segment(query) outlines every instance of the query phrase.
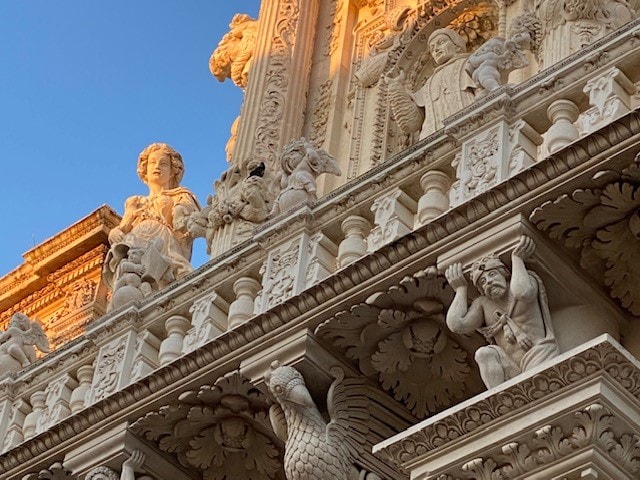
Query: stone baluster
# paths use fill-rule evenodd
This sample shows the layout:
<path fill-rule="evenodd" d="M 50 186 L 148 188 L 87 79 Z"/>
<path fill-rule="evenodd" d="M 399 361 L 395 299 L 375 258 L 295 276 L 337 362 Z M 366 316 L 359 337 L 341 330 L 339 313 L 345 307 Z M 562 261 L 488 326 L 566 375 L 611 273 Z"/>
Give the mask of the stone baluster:
<path fill-rule="evenodd" d="M 443 172 L 436 170 L 432 170 L 425 173 L 420 179 L 420 183 L 424 193 L 419 200 L 416 218 L 417 222 L 416 227 L 421 226 L 445 212 L 449 207 L 449 198 L 448 191 L 452 183 L 448 175 Z"/>
<path fill-rule="evenodd" d="M 42 391 L 35 391 L 30 398 L 30 403 L 32 407 L 32 411 L 26 415 L 23 425 L 23 436 L 25 440 L 33 437 L 38 433 L 38 428 L 39 420 L 44 413 L 46 407 L 45 402 L 48 395 Z"/>
<path fill-rule="evenodd" d="M 367 243 L 366 238 L 371 229 L 371 224 L 366 218 L 355 215 L 346 218 L 341 225 L 341 229 L 345 236 L 339 246 L 337 259 L 339 268 L 341 268 L 359 259 L 367 253 Z"/>
<path fill-rule="evenodd" d="M 580 111 L 575 103 L 569 100 L 563 99 L 554 101 L 548 108 L 547 113 L 549 120 L 553 123 L 544 136 L 546 149 L 550 155 L 579 138 L 579 133 L 578 129 L 574 123 L 578 119 Z"/>
<path fill-rule="evenodd" d="M 241 277 L 233 283 L 233 288 L 236 298 L 229 306 L 229 313 L 228 320 L 229 328 L 233 328 L 254 316 L 254 303 L 257 293 L 261 287 L 261 283 L 250 277 Z"/>
<path fill-rule="evenodd" d="M 191 326 L 191 322 L 186 318 L 180 315 L 172 315 L 165 322 L 165 327 L 167 332 L 167 336 L 162 342 L 160 346 L 158 357 L 160 365 L 165 365 L 180 357 L 182 353 L 184 339 L 188 331 Z"/>
<path fill-rule="evenodd" d="M 85 365 L 78 368 L 77 374 L 78 386 L 73 391 L 70 398 L 69 405 L 71 412 L 76 413 L 82 410 L 86 405 L 93 378 L 94 370 L 93 365 Z"/>

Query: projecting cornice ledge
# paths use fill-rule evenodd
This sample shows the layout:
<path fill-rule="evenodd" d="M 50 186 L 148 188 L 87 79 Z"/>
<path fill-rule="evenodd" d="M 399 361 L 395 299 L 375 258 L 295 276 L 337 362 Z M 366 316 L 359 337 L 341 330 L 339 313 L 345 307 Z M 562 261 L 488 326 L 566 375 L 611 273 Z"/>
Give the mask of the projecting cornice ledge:
<path fill-rule="evenodd" d="M 76 414 L 0 456 L 0 474 L 37 462 L 39 458 L 63 455 L 68 442 L 75 437 L 86 435 L 98 426 L 128 418 L 137 418 L 153 408 L 152 402 L 157 401 L 171 391 L 193 388 L 202 376 L 221 376 L 237 367 L 243 358 L 255 351 L 268 338 L 296 328 L 313 328 L 331 314 L 365 299 L 367 295 L 398 281 L 399 276 L 410 275 L 428 266 L 443 249 L 451 235 L 473 230 L 477 223 L 534 208 L 541 203 L 540 194 L 555 195 L 554 188 L 602 164 L 609 157 L 637 142 L 640 137 L 640 111 L 636 110 L 532 166 L 506 181 L 449 211 L 420 228 L 364 257 L 290 299 L 228 331 L 197 350 L 183 356 L 149 375 Z"/>
<path fill-rule="evenodd" d="M 633 412 L 637 411 L 640 392 L 640 363 L 610 336 L 603 335 L 514 379 L 447 410 L 374 447 L 374 453 L 411 473 L 412 477 L 424 480 L 467 478 L 489 479 L 498 478 L 553 478 L 575 468 L 579 470 L 585 458 L 576 454 L 598 447 L 605 457 L 595 462 L 596 469 L 612 475 L 604 478 L 636 478 L 640 459 L 640 448 L 637 444 L 638 418 Z"/>

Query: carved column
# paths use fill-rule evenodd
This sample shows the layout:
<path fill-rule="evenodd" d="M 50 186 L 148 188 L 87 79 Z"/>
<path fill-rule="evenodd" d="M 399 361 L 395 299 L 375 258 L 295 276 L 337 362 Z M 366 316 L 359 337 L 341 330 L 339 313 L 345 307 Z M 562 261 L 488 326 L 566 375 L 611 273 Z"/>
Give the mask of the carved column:
<path fill-rule="evenodd" d="M 549 154 L 554 153 L 570 143 L 578 139 L 580 135 L 578 130 L 574 123 L 578 118 L 579 114 L 579 110 L 576 104 L 569 100 L 563 99 L 554 101 L 548 108 L 547 114 L 552 123 L 545 135 L 545 146 Z"/>
<path fill-rule="evenodd" d="M 420 180 L 420 185 L 425 193 L 421 197 L 418 203 L 417 222 L 417 226 L 421 226 L 445 212 L 449 207 L 449 202 L 448 191 L 451 186 L 451 181 L 448 175 L 443 172 L 436 170 L 432 170 L 425 173 Z"/>
<path fill-rule="evenodd" d="M 241 277 L 233 283 L 233 288 L 236 298 L 230 305 L 228 318 L 229 328 L 233 328 L 254 316 L 254 304 L 256 295 L 262 285 L 256 280 L 250 277 Z"/>
<path fill-rule="evenodd" d="M 77 375 L 77 379 L 79 384 L 74 390 L 71 396 L 69 404 L 72 414 L 82 410 L 86 404 L 86 398 L 91 388 L 91 384 L 93 377 L 94 369 L 92 365 L 85 365 L 78 368 Z"/>
<path fill-rule="evenodd" d="M 30 403 L 32 407 L 32 411 L 26 415 L 23 425 L 23 436 L 25 440 L 34 437 L 38 432 L 37 428 L 38 428 L 39 419 L 45 410 L 45 402 L 48 395 L 42 391 L 35 391 L 30 398 Z"/>
<path fill-rule="evenodd" d="M 318 12 L 318 0 L 308 0 L 303 3 L 299 0 L 267 0 L 262 3 L 259 19 L 259 23 L 252 65 L 242 110 L 237 140 L 233 154 L 234 158 L 245 159 L 260 156 L 275 159 L 275 154 L 291 139 L 300 136 L 305 108 L 306 100 Z"/>
<path fill-rule="evenodd" d="M 399 188 L 394 188 L 376 200 L 371 208 L 375 215 L 375 226 L 371 231 L 368 238 L 368 252 L 374 252 L 384 245 L 391 242 L 412 231 L 414 223 L 414 213 L 417 207 L 416 202 L 403 191 Z"/>
<path fill-rule="evenodd" d="M 365 218 L 355 215 L 347 217 L 342 223 L 341 228 L 345 236 L 339 246 L 338 255 L 338 264 L 341 268 L 359 259 L 367 253 L 367 243 L 366 238 L 371 228 L 370 222 Z"/>

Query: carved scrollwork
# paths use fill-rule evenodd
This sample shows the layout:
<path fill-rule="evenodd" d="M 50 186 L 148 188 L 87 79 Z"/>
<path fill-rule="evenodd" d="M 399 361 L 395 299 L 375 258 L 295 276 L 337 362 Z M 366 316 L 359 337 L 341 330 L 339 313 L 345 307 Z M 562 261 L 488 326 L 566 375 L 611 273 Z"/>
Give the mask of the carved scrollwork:
<path fill-rule="evenodd" d="M 623 306 L 635 315 L 640 315 L 640 257 L 636 253 L 640 245 L 640 156 L 637 156 L 634 162 L 620 173 L 608 172 L 601 172 L 593 178 L 613 178 L 600 188 L 575 190 L 571 195 L 564 195 L 535 209 L 531 216 L 533 223 L 552 238 L 561 241 L 569 247 L 580 249 L 580 263 L 583 268 L 603 271 L 604 282 L 610 289 L 611 296 L 620 300 Z"/>
<path fill-rule="evenodd" d="M 179 396 L 179 402 L 161 407 L 158 411 L 149 413 L 130 426 L 133 432 L 155 442 L 161 450 L 175 454 L 182 465 L 202 471 L 204 478 L 212 480 L 284 480 L 281 461 L 283 445 L 270 429 L 267 399 L 245 379 L 235 372 L 220 379 L 213 385 L 203 385 L 199 390 L 186 392 Z"/>
<path fill-rule="evenodd" d="M 467 389 L 477 387 L 477 380 L 472 372 L 467 352 L 459 344 L 455 335 L 449 333 L 444 326 L 444 305 L 450 303 L 452 294 L 433 267 L 412 277 L 405 277 L 399 285 L 373 295 L 367 301 L 342 312 L 318 327 L 317 334 L 342 349 L 347 357 L 356 360 L 363 374 L 377 377 L 383 388 L 393 393 L 396 399 L 403 402 L 417 417 L 424 417 L 452 404 L 455 399 L 461 398 Z"/>

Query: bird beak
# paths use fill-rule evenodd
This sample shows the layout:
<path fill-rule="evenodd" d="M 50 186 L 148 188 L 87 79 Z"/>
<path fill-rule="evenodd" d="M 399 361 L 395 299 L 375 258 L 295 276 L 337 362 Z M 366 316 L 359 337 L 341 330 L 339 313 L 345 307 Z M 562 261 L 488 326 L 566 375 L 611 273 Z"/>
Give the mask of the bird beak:
<path fill-rule="evenodd" d="M 287 399 L 291 402 L 298 405 L 305 407 L 314 407 L 315 404 L 310 394 L 305 385 L 297 385 L 290 391 Z"/>

